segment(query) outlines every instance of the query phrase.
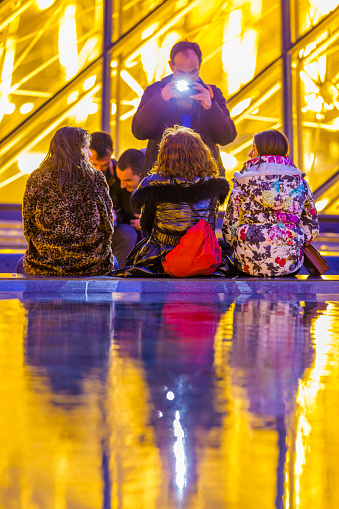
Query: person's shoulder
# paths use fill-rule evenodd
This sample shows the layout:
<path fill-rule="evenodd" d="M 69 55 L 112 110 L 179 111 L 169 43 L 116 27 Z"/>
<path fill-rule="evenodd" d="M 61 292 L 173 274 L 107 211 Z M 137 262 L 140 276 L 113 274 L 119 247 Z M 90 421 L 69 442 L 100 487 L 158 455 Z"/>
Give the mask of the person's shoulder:
<path fill-rule="evenodd" d="M 141 182 L 138 187 L 138 189 L 139 189 L 150 186 L 159 185 L 165 185 L 171 183 L 170 179 L 171 178 L 165 175 L 155 173 L 151 173 L 146 176 Z"/>

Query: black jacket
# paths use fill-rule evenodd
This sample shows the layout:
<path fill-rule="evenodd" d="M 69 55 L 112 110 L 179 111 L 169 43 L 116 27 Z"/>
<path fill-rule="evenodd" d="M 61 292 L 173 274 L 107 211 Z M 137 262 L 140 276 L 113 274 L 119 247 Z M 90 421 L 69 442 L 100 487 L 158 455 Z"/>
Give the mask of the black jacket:
<path fill-rule="evenodd" d="M 164 101 L 160 95 L 161 91 L 172 78 L 172 74 L 146 88 L 143 95 L 137 111 L 134 116 L 132 124 L 132 132 L 137 139 L 145 140 L 149 140 L 146 152 L 143 174 L 144 177 L 154 165 L 158 154 L 158 146 L 164 131 L 168 127 L 172 127 L 178 123 L 180 126 L 181 117 L 174 98 L 168 102 Z M 225 145 L 233 141 L 236 136 L 236 129 L 234 124 L 230 117 L 225 100 L 220 89 L 213 85 L 210 85 L 213 95 L 212 102 L 212 106 L 209 110 L 205 110 L 197 101 L 193 101 L 191 113 L 191 127 L 200 134 L 204 142 L 207 144 L 218 164 L 221 177 L 225 175 L 225 170 L 222 164 L 217 145 Z M 199 82 L 208 88 L 200 79 Z"/>
<path fill-rule="evenodd" d="M 123 270 L 114 271 L 110 275 L 117 276 L 141 276 L 145 277 L 165 275 L 161 262 L 168 252 L 179 243 L 180 239 L 187 231 L 203 217 L 210 225 L 214 231 L 219 204 L 224 202 L 229 190 L 228 182 L 223 178 L 208 178 L 202 179 L 196 178 L 194 182 L 186 181 L 182 178 L 172 178 L 157 174 L 150 174 L 140 183 L 138 189 L 132 194 L 131 201 L 132 207 L 141 208 L 140 224 L 144 232 L 149 235 L 139 242 L 129 255 L 127 261 L 127 267 Z"/>

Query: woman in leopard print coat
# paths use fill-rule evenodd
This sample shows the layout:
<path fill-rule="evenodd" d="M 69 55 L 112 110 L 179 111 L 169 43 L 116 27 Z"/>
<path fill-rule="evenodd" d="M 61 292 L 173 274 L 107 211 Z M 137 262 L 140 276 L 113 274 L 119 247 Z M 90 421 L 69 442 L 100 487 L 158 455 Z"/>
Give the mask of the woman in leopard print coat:
<path fill-rule="evenodd" d="M 113 256 L 111 246 L 111 239 L 113 232 L 112 202 L 110 198 L 107 184 L 103 174 L 91 166 L 88 160 L 90 139 L 88 134 L 84 129 L 73 127 L 61 127 L 52 138 L 48 154 L 38 169 L 31 174 L 27 182 L 23 204 L 24 234 L 29 246 L 24 255 L 23 265 L 26 272 L 32 275 L 70 276 L 93 275 L 101 275 L 113 268 Z"/>

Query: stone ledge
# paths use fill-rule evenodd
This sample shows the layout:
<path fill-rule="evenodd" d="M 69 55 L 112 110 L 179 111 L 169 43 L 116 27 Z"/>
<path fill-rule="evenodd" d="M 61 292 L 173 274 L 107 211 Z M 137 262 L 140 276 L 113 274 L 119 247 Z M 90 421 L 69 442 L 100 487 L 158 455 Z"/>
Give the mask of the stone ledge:
<path fill-rule="evenodd" d="M 28 278 L 11 276 L 0 278 L 0 292 L 19 292 L 69 294 L 80 294 L 84 295 L 106 293 L 165 293 L 210 294 L 220 293 L 238 295 L 291 294 L 295 295 L 316 294 L 329 294 L 339 296 L 339 276 L 329 276 L 321 278 L 314 278 L 300 275 L 295 278 L 260 279 L 247 278 L 213 279 L 209 278 L 183 279 L 128 279 L 104 277 L 100 278 Z"/>

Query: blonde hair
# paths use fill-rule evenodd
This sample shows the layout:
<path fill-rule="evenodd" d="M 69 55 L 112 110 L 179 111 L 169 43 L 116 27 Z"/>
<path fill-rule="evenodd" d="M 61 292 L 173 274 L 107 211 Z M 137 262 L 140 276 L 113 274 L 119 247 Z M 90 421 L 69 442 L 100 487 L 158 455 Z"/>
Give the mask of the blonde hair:
<path fill-rule="evenodd" d="M 164 132 L 163 136 L 159 145 L 159 151 L 156 164 L 151 173 L 163 174 L 169 176 L 175 177 L 179 176 L 191 181 L 196 177 L 204 178 L 206 176 L 219 176 L 217 163 L 214 159 L 208 146 L 202 141 L 201 136 L 190 128 L 175 125 L 174 128 L 167 128 Z"/>

